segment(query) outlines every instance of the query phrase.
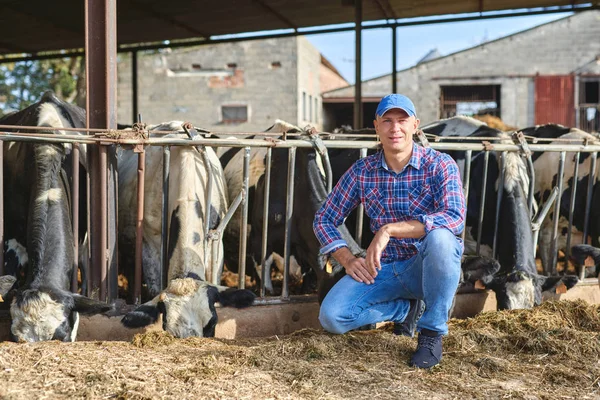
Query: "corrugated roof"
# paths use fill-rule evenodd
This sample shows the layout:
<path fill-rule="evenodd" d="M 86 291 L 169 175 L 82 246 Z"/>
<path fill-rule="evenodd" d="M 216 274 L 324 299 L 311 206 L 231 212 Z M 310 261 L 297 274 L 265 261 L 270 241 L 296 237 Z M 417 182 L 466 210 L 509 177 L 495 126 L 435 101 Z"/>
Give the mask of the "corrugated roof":
<path fill-rule="evenodd" d="M 207 38 L 211 36 L 291 28 L 302 28 L 354 22 L 354 0 L 234 0 L 230 1 L 150 0 L 119 0 L 117 4 L 117 39 L 119 45 L 133 44 L 192 38 Z M 84 0 L 0 0 L 0 14 L 3 22 L 0 26 L 0 55 L 84 48 Z M 363 20 L 368 21 L 514 9 L 589 4 L 589 1 L 553 0 L 421 0 L 363 0 Z"/>

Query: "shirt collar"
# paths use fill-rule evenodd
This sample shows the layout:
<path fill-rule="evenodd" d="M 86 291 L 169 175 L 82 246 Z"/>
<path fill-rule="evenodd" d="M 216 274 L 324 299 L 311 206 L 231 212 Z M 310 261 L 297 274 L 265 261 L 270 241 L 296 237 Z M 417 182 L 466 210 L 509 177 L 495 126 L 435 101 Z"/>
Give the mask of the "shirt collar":
<path fill-rule="evenodd" d="M 409 165 L 418 170 L 420 169 L 422 163 L 422 159 L 425 153 L 425 148 L 414 143 L 413 144 L 413 151 L 410 159 L 407 165 Z M 380 162 L 380 166 L 385 169 L 390 170 L 386 163 L 383 150 L 379 151 Z"/>

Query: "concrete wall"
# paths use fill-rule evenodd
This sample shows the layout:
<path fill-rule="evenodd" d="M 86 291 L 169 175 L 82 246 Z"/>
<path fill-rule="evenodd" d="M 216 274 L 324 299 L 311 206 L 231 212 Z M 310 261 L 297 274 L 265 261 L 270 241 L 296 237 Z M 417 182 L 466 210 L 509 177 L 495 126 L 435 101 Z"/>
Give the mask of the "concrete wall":
<path fill-rule="evenodd" d="M 440 85 L 476 85 L 501 84 L 501 117 L 509 125 L 522 127 L 534 125 L 534 89 L 533 80 L 535 75 L 558 75 L 574 73 L 583 66 L 593 61 L 600 53 L 600 11 L 587 11 L 516 34 L 490 42 L 444 57 L 423 63 L 398 73 L 398 92 L 408 95 L 414 102 L 422 122 L 427 123 L 438 119 L 440 106 Z M 363 82 L 363 97 L 382 97 L 391 91 L 390 77 L 388 75 Z M 354 86 L 324 93 L 324 97 L 354 97 Z"/>
<path fill-rule="evenodd" d="M 138 54 L 138 65 L 139 109 L 145 122 L 154 123 L 172 120 L 184 120 L 193 122 L 197 126 L 217 131 L 261 131 L 269 127 L 276 118 L 297 123 L 298 46 L 296 38 L 283 38 L 200 46 L 193 48 Z M 126 123 L 131 122 L 131 58 L 121 54 L 118 69 L 118 122 Z M 222 105 L 247 105 L 249 122 L 233 124 L 222 123 L 221 110 Z"/>
<path fill-rule="evenodd" d="M 308 124 L 321 129 L 323 117 L 322 114 L 321 83 L 320 75 L 321 65 L 321 56 L 317 49 L 313 47 L 307 39 L 303 37 L 298 37 L 297 43 L 298 63 L 298 107 L 297 120 L 301 128 Z"/>

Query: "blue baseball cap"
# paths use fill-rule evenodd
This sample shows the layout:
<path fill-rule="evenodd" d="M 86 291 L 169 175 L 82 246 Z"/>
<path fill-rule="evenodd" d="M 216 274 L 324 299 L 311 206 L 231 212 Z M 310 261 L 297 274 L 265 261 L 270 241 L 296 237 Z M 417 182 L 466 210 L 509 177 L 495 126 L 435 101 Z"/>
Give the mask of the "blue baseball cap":
<path fill-rule="evenodd" d="M 384 97 L 380 102 L 377 108 L 376 112 L 376 116 L 382 116 L 388 111 L 392 109 L 400 109 L 406 112 L 410 116 L 416 117 L 416 112 L 415 107 L 413 103 L 407 96 L 400 94 L 391 94 Z"/>

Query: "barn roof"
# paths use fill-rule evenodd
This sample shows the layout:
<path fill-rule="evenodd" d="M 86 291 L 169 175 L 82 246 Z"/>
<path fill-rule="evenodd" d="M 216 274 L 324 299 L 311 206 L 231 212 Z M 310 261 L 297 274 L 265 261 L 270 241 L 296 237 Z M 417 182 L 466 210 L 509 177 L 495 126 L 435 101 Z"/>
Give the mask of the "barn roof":
<path fill-rule="evenodd" d="M 300 1 L 278 0 L 193 1 L 187 0 L 122 0 L 117 2 L 117 40 L 119 46 L 175 40 L 210 38 L 217 35 L 222 35 L 286 29 L 299 32 L 306 28 L 355 22 L 354 0 L 306 0 Z M 0 11 L 3 21 L 0 25 L 0 55 L 15 54 L 29 54 L 66 49 L 80 49 L 84 47 L 85 23 L 84 0 L 0 0 Z M 589 0 L 453 0 L 363 0 L 363 21 L 395 21 L 399 19 L 452 14 L 485 12 L 540 7 L 572 7 L 591 4 Z M 592 5 L 599 6 L 599 0 L 593 0 Z"/>

